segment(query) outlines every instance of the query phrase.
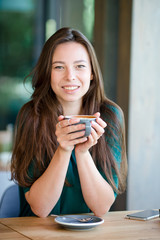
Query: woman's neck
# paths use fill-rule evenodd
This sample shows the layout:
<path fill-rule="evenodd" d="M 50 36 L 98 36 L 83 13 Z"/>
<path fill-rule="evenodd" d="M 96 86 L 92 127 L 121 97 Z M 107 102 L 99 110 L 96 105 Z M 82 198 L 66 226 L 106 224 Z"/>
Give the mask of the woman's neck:
<path fill-rule="evenodd" d="M 82 114 L 81 108 L 81 104 L 73 102 L 69 102 L 71 103 L 64 104 L 62 105 L 63 109 L 63 114 L 64 116 L 69 115 L 77 115 Z"/>

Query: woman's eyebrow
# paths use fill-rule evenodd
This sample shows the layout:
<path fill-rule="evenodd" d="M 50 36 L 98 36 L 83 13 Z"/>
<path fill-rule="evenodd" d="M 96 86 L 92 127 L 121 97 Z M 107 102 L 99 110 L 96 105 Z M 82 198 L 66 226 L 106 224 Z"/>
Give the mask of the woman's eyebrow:
<path fill-rule="evenodd" d="M 73 63 L 78 63 L 85 62 L 86 63 L 88 61 L 84 60 L 78 60 Z"/>
<path fill-rule="evenodd" d="M 65 64 L 65 62 L 61 61 L 55 61 L 51 64 L 53 65 L 54 64 Z M 87 61 L 85 60 L 77 60 L 73 62 L 76 63 L 83 63 L 81 62 L 87 63 Z"/>
<path fill-rule="evenodd" d="M 54 64 L 58 64 L 56 63 L 60 64 L 58 63 L 62 64 L 65 64 L 65 62 L 61 61 L 55 61 L 51 63 Z"/>

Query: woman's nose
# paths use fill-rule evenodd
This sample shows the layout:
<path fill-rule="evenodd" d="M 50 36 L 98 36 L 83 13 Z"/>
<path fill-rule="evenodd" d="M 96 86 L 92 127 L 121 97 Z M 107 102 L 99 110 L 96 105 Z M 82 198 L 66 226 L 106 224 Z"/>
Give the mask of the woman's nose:
<path fill-rule="evenodd" d="M 75 80 L 75 72 L 73 68 L 67 68 L 66 71 L 66 76 L 67 80 Z"/>

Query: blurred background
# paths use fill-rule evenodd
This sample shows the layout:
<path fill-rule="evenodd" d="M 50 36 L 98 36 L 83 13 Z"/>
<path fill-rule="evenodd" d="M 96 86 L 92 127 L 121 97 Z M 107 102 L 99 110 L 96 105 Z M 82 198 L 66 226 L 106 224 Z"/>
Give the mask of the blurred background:
<path fill-rule="evenodd" d="M 108 97 L 120 105 L 124 112 L 126 124 L 126 135 L 128 162 L 129 167 L 127 189 L 125 193 L 118 197 L 111 210 L 130 210 L 139 209 L 160 208 L 160 106 L 160 46 L 159 42 L 160 36 L 160 0 L 39 0 L 0 0 L 0 199 L 6 187 L 14 183 L 9 181 L 10 173 L 9 169 L 13 140 L 13 130 L 17 114 L 23 104 L 30 99 L 32 91 L 31 84 L 29 80 L 25 86 L 23 84 L 24 77 L 33 69 L 45 42 L 57 29 L 68 26 L 78 29 L 85 34 L 92 43 L 96 51 L 103 75 L 106 94 Z"/>

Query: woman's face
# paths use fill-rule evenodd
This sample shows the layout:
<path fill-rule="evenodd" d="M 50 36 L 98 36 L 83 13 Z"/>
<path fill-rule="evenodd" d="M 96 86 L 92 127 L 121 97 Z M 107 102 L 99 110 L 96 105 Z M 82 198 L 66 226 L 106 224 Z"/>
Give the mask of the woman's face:
<path fill-rule="evenodd" d="M 63 43 L 58 45 L 55 50 L 53 55 L 52 62 L 51 81 L 51 85 L 52 89 L 56 95 L 62 106 L 68 102 L 82 103 L 82 99 L 88 90 L 90 86 L 90 82 L 93 78 L 90 60 L 88 53 L 86 49 L 82 44 L 75 42 L 69 42 L 67 43 Z"/>

